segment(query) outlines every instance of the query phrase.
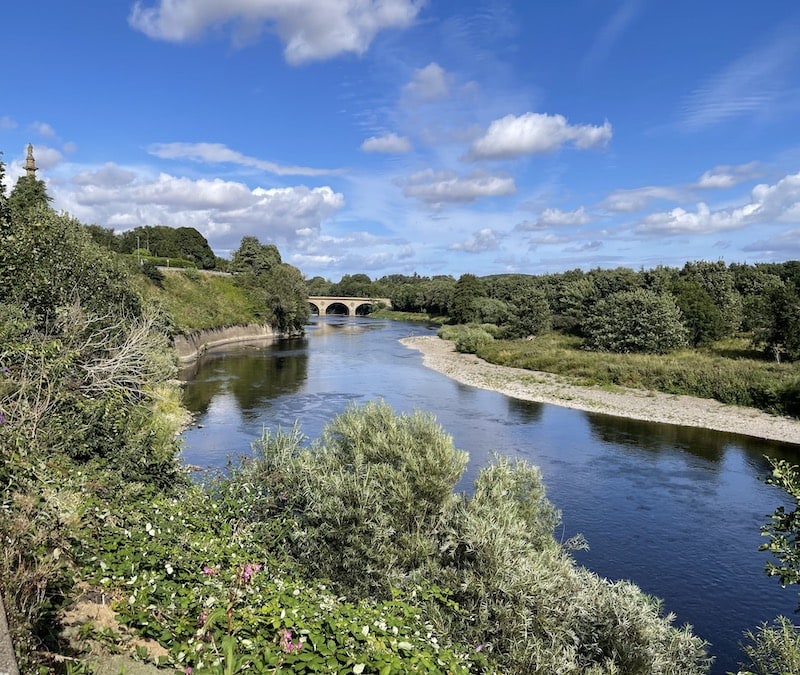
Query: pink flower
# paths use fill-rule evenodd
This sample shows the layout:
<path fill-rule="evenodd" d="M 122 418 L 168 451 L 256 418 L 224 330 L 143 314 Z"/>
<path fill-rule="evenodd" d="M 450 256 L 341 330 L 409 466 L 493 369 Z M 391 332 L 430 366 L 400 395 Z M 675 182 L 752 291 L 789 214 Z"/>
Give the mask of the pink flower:
<path fill-rule="evenodd" d="M 205 610 L 204 611 L 203 610 L 199 616 L 198 621 L 198 622 L 201 627 L 204 626 L 208 618 L 208 612 L 209 611 Z"/>
<path fill-rule="evenodd" d="M 202 572 L 203 574 L 211 576 L 215 574 L 216 574 L 217 571 L 213 568 L 207 565 L 203 567 Z"/>
<path fill-rule="evenodd" d="M 292 632 L 287 630 L 288 631 L 283 632 L 279 641 L 279 645 L 285 653 L 290 653 L 302 649 L 302 643 L 299 638 L 295 643 L 292 638 Z"/>
<path fill-rule="evenodd" d="M 241 578 L 245 583 L 249 583 L 254 574 L 262 569 L 262 563 L 246 563 L 243 568 L 241 574 Z"/>
<path fill-rule="evenodd" d="M 191 666 L 186 666 L 184 671 L 185 675 L 192 675 L 193 670 Z"/>

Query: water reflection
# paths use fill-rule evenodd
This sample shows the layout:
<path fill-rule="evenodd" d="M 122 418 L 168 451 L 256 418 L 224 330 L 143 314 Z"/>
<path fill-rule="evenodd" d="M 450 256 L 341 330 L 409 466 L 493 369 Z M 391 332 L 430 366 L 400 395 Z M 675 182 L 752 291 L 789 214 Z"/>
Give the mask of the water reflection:
<path fill-rule="evenodd" d="M 383 398 L 399 412 L 429 411 L 470 457 L 468 469 L 458 489 L 469 490 L 478 471 L 495 453 L 523 457 L 541 468 L 549 497 L 564 514 L 563 538 L 581 532 L 592 547 L 575 555 L 581 564 L 611 579 L 631 579 L 647 592 L 664 599 L 666 609 L 677 614 L 679 624 L 690 622 L 700 636 L 710 641 L 718 660 L 712 672 L 736 671 L 743 631 L 795 609 L 797 595 L 766 576 L 759 529 L 774 508 L 789 501 L 778 489 L 763 482 L 770 469 L 765 456 L 797 458 L 797 447 L 698 429 L 643 422 L 527 402 L 459 384 L 423 366 L 421 355 L 400 345 L 397 339 L 413 334 L 429 334 L 433 329 L 421 325 L 346 317 L 319 318 L 304 341 L 291 341 L 255 350 L 207 355 L 185 389 L 185 400 L 201 425 L 184 433 L 184 456 L 188 463 L 224 467 L 229 454 L 245 454 L 264 426 L 287 428 L 299 419 L 303 432 L 316 439 L 324 425 L 352 403 Z"/>
<path fill-rule="evenodd" d="M 267 348 L 218 351 L 205 355 L 192 369 L 184 371 L 184 377 L 193 370 L 194 374 L 184 393 L 184 404 L 197 415 L 206 415 L 213 399 L 229 393 L 235 398 L 238 409 L 242 415 L 251 420 L 257 419 L 263 409 L 270 406 L 272 400 L 280 396 L 295 393 L 303 386 L 308 374 L 308 353 L 303 349 L 306 345 L 305 340 L 288 340 Z"/>

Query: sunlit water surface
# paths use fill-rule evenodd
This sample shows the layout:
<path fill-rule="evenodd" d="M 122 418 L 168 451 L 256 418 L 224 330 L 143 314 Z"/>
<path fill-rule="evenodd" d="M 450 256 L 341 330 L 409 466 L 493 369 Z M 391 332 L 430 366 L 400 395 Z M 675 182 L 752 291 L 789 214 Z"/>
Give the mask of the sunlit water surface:
<path fill-rule="evenodd" d="M 289 429 L 297 422 L 310 439 L 318 436 L 324 424 L 352 403 L 383 399 L 400 412 L 431 411 L 460 448 L 468 451 L 471 459 L 459 490 L 469 490 L 477 471 L 496 453 L 525 459 L 541 468 L 551 501 L 562 511 L 563 529 L 556 535 L 565 539 L 581 532 L 591 548 L 574 554 L 579 562 L 609 579 L 630 579 L 647 592 L 664 599 L 665 610 L 676 613 L 678 624 L 691 623 L 696 633 L 708 641 L 716 658 L 714 674 L 737 669 L 743 632 L 782 613 L 791 616 L 799 599 L 795 590 L 785 589 L 763 572 L 767 554 L 758 551 L 761 527 L 777 505 L 789 503 L 779 490 L 763 483 L 770 470 L 764 455 L 798 457 L 799 447 L 703 430 L 634 421 L 519 400 L 462 385 L 423 366 L 421 355 L 399 344 L 400 337 L 432 333 L 434 329 L 417 324 L 360 318 L 324 317 L 308 328 L 307 338 L 214 352 L 183 374 L 188 381 L 184 402 L 196 416 L 197 425 L 184 433 L 184 460 L 191 465 L 224 467 L 228 460 L 251 452 L 251 444 L 265 427 Z"/>

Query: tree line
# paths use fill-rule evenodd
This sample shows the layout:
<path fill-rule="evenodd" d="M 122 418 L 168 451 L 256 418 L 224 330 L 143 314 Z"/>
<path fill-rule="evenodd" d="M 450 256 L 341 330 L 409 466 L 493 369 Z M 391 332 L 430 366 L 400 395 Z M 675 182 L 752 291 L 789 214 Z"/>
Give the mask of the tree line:
<path fill-rule="evenodd" d="M 308 294 L 390 297 L 393 309 L 447 317 L 451 323 L 495 326 L 497 336 L 512 340 L 553 331 L 583 337 L 587 348 L 601 351 L 663 353 L 682 347 L 699 347 L 746 331 L 756 349 L 776 360 L 800 360 L 800 261 L 756 264 L 692 261 L 679 268 L 660 266 L 646 271 L 627 268 L 579 270 L 543 275 L 508 274 L 480 277 L 466 273 L 456 279 L 451 276 L 388 275 L 373 281 L 365 274 L 346 275 L 336 284 L 317 276 L 307 281 Z"/>

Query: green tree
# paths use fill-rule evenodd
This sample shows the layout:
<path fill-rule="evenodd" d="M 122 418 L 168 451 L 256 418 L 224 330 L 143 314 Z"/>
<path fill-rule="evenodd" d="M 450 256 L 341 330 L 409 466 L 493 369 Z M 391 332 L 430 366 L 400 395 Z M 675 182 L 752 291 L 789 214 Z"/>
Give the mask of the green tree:
<path fill-rule="evenodd" d="M 687 262 L 679 273 L 680 279 L 694 282 L 700 285 L 708 294 L 724 318 L 726 328 L 725 335 L 731 335 L 740 328 L 742 320 L 742 299 L 736 288 L 734 276 L 723 261 L 712 262 L 706 261 L 697 261 L 695 262 Z"/>
<path fill-rule="evenodd" d="M 310 312 L 306 287 L 301 272 L 296 268 L 286 263 L 280 263 L 272 268 L 264 277 L 263 284 L 267 309 L 267 322 L 276 330 L 281 333 L 300 332 L 308 321 Z"/>
<path fill-rule="evenodd" d="M 513 298 L 509 304 L 510 310 L 510 315 L 504 328 L 503 335 L 510 338 L 521 338 L 544 333 L 550 330 L 552 326 L 552 315 L 548 301 L 544 291 L 539 288 L 519 295 Z"/>
<path fill-rule="evenodd" d="M 689 340 L 691 345 L 696 346 L 710 343 L 725 336 L 728 331 L 728 325 L 720 310 L 715 304 L 712 298 L 701 284 L 693 280 L 682 278 L 675 282 L 672 290 L 689 332 Z"/>
<path fill-rule="evenodd" d="M 687 344 L 687 331 L 682 322 L 680 310 L 670 294 L 659 294 L 642 289 L 616 293 L 599 301 L 592 307 L 583 327 L 586 338 L 586 346 L 594 350 L 624 353 L 634 352 L 665 353 Z"/>
<path fill-rule="evenodd" d="M 94 243 L 83 225 L 67 215 L 59 214 L 40 204 L 21 213 L 17 211 L 10 220 L 0 224 L 0 301 L 19 304 L 25 311 L 36 318 L 37 325 L 42 326 L 54 320 L 56 309 L 78 302 L 87 311 L 113 321 L 114 316 L 127 315 L 136 316 L 141 312 L 140 299 L 128 283 L 127 274 L 110 252 Z"/>
<path fill-rule="evenodd" d="M 230 265 L 231 271 L 237 273 L 248 273 L 257 277 L 266 274 L 275 266 L 282 262 L 280 254 L 276 246 L 272 244 L 261 244 L 255 236 L 244 236 L 239 247 L 233 254 Z"/>
<path fill-rule="evenodd" d="M 777 361 L 784 359 L 791 361 L 800 360 L 800 294 L 789 285 L 784 283 L 770 289 L 765 296 L 760 297 L 753 303 L 748 304 L 749 319 L 752 323 L 753 344 L 762 348 Z"/>
<path fill-rule="evenodd" d="M 474 274 L 463 274 L 458 280 L 454 287 L 449 313 L 452 322 L 459 324 L 468 323 L 475 320 L 477 315 L 476 312 L 475 301 L 479 298 L 485 296 L 484 288 L 480 280 Z"/>
<path fill-rule="evenodd" d="M 48 195 L 45 182 L 34 177 L 25 175 L 19 178 L 8 199 L 9 206 L 12 211 L 21 214 L 26 211 L 38 207 L 47 207 L 53 199 Z"/>

